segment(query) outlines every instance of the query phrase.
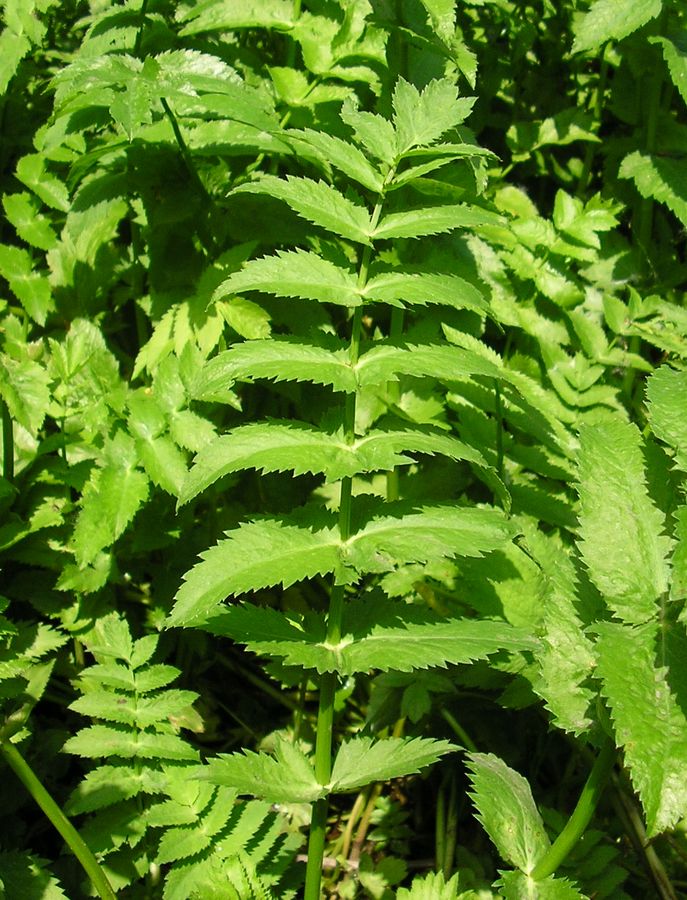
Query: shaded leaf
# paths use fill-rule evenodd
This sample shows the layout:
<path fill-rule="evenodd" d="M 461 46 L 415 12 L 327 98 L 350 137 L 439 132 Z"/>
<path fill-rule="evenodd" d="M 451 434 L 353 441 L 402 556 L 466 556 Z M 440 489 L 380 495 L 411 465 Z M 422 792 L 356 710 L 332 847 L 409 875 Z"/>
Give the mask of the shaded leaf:
<path fill-rule="evenodd" d="M 374 670 L 403 671 L 473 662 L 503 650 L 533 649 L 537 644 L 526 632 L 501 622 L 440 619 L 432 614 L 391 603 L 375 602 L 373 611 L 363 602 L 348 604 L 345 609 L 341 640 L 335 646 L 326 641 L 324 621 L 321 617 L 288 617 L 275 610 L 244 604 L 222 609 L 206 624 L 207 630 L 239 641 L 258 654 L 279 657 L 287 664 L 324 672 L 330 671 L 345 675 Z"/>

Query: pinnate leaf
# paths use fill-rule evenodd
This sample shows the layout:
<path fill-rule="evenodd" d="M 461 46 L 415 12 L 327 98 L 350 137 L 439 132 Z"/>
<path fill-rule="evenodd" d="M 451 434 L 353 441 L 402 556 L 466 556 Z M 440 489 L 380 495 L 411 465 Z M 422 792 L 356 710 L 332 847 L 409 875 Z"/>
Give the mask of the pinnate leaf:
<path fill-rule="evenodd" d="M 176 735 L 147 732 L 136 733 L 123 727 L 119 728 L 107 725 L 94 725 L 84 729 L 65 743 L 63 750 L 86 758 L 116 757 L 128 759 L 197 760 L 197 752 L 188 744 Z"/>
<path fill-rule="evenodd" d="M 369 601 L 349 603 L 345 608 L 341 639 L 335 646 L 326 641 L 324 621 L 321 616 L 289 617 L 273 609 L 242 604 L 223 609 L 210 619 L 206 627 L 213 633 L 231 637 L 258 654 L 280 657 L 285 663 L 323 672 L 332 671 L 345 675 L 374 670 L 410 671 L 417 669 L 466 663 L 485 658 L 502 650 L 533 649 L 537 644 L 526 632 L 501 622 L 441 619 L 427 612 L 394 603 L 376 601 L 371 611 Z"/>
<path fill-rule="evenodd" d="M 529 784 L 522 776 L 493 754 L 468 753 L 468 764 L 472 786 L 471 797 L 478 811 L 478 818 L 494 843 L 501 857 L 509 863 L 528 875 L 547 851 L 550 845 L 540 814 L 534 802 Z"/>
<path fill-rule="evenodd" d="M 583 426 L 580 435 L 581 447 L 579 456 L 580 538 L 579 546 L 591 579 L 615 614 L 628 624 L 641 624 L 654 616 L 658 597 L 667 589 L 668 579 L 667 555 L 670 548 L 670 539 L 663 534 L 665 526 L 662 515 L 654 505 L 647 491 L 639 433 L 636 426 L 616 420 L 601 424 Z"/>
<path fill-rule="evenodd" d="M 350 200 L 333 187 L 324 182 L 302 177 L 288 176 L 284 179 L 269 175 L 263 175 L 258 181 L 240 186 L 234 191 L 264 194 L 284 201 L 296 212 L 308 221 L 340 236 L 364 244 L 369 244 L 371 227 L 370 217 L 365 207 Z"/>
<path fill-rule="evenodd" d="M 303 423 L 274 421 L 241 426 L 216 439 L 199 452 L 184 484 L 179 500 L 180 504 L 184 504 L 226 474 L 248 468 L 270 472 L 291 470 L 296 474 L 323 473 L 330 482 L 370 471 L 391 470 L 397 466 L 414 461 L 404 451 L 444 455 L 454 459 L 465 459 L 483 467 L 487 464 L 478 452 L 452 437 L 441 432 L 421 431 L 388 431 L 374 430 L 348 444 L 342 432 L 328 433 Z"/>
<path fill-rule="evenodd" d="M 687 719 L 671 690 L 666 669 L 655 666 L 657 629 L 653 622 L 638 628 L 609 622 L 596 626 L 599 633 L 597 644 L 597 671 L 602 681 L 602 693 L 607 698 L 618 742 L 624 748 L 625 760 L 633 784 L 642 802 L 650 837 L 671 828 L 687 814 L 687 782 L 684 776 L 687 765 Z"/>
<path fill-rule="evenodd" d="M 355 737 L 343 743 L 337 753 L 332 771 L 330 789 L 334 792 L 348 792 L 356 790 L 374 781 L 383 781 L 416 773 L 456 748 L 448 741 L 419 738 L 391 738 L 376 741 L 368 737 Z"/>

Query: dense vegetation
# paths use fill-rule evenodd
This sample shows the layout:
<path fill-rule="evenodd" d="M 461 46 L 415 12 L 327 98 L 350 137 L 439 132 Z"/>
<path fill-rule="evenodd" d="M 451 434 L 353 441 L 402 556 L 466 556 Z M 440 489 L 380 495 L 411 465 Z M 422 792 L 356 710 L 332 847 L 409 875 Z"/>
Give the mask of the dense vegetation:
<path fill-rule="evenodd" d="M 221 900 L 306 897 L 449 900 L 679 897 L 687 892 L 687 263 L 687 9 L 681 0 L 213 0 L 197 2 L 5 0 L 0 47 L 0 287 L 0 404 L 2 415 L 0 658 L 0 898 L 104 897 Z"/>

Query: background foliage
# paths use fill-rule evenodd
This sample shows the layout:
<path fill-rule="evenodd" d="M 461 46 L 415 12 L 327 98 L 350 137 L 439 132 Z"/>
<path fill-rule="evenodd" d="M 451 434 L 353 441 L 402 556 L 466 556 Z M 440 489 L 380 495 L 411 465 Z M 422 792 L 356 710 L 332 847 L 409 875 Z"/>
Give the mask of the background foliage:
<path fill-rule="evenodd" d="M 3 438 L 0 489 L 0 751 L 8 788 L 0 815 L 0 894 L 9 898 L 106 896 L 92 869 L 85 874 L 35 804 L 46 790 L 76 824 L 96 867 L 119 896 L 170 900 L 281 897 L 463 898 L 680 897 L 687 889 L 687 612 L 687 314 L 684 303 L 687 208 L 687 10 L 682 0 L 479 0 L 203 0 L 197 3 L 6 0 L 0 37 L 0 390 Z"/>

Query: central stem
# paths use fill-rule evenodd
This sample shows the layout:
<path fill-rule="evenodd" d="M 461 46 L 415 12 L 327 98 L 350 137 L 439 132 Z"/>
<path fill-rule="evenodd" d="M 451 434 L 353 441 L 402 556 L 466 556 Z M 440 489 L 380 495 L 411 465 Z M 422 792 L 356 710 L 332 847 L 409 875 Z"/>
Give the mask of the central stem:
<path fill-rule="evenodd" d="M 315 752 L 315 774 L 318 782 L 324 786 L 331 780 L 334 709 L 338 677 L 335 672 L 323 674 L 320 679 Z M 312 817 L 308 847 L 304 900 L 319 900 L 323 858 L 326 838 L 326 826 L 328 811 L 328 797 L 323 797 L 313 802 Z M 329 644 L 336 644 L 340 641 L 344 608 L 344 584 L 334 583 L 331 592 L 327 623 L 326 639 Z M 341 480 L 338 524 L 342 543 L 351 535 L 352 478 L 346 477 Z M 362 333 L 363 304 L 355 308 L 352 321 L 349 348 L 349 365 L 354 368 L 359 358 Z M 358 395 L 354 392 L 346 395 L 343 426 L 346 441 L 351 444 L 355 439 L 356 400 Z M 373 251 L 372 245 L 367 245 L 362 252 L 357 281 L 358 288 L 363 288 L 367 283 Z M 371 217 L 371 231 L 378 225 L 384 198 L 380 196 Z"/>

